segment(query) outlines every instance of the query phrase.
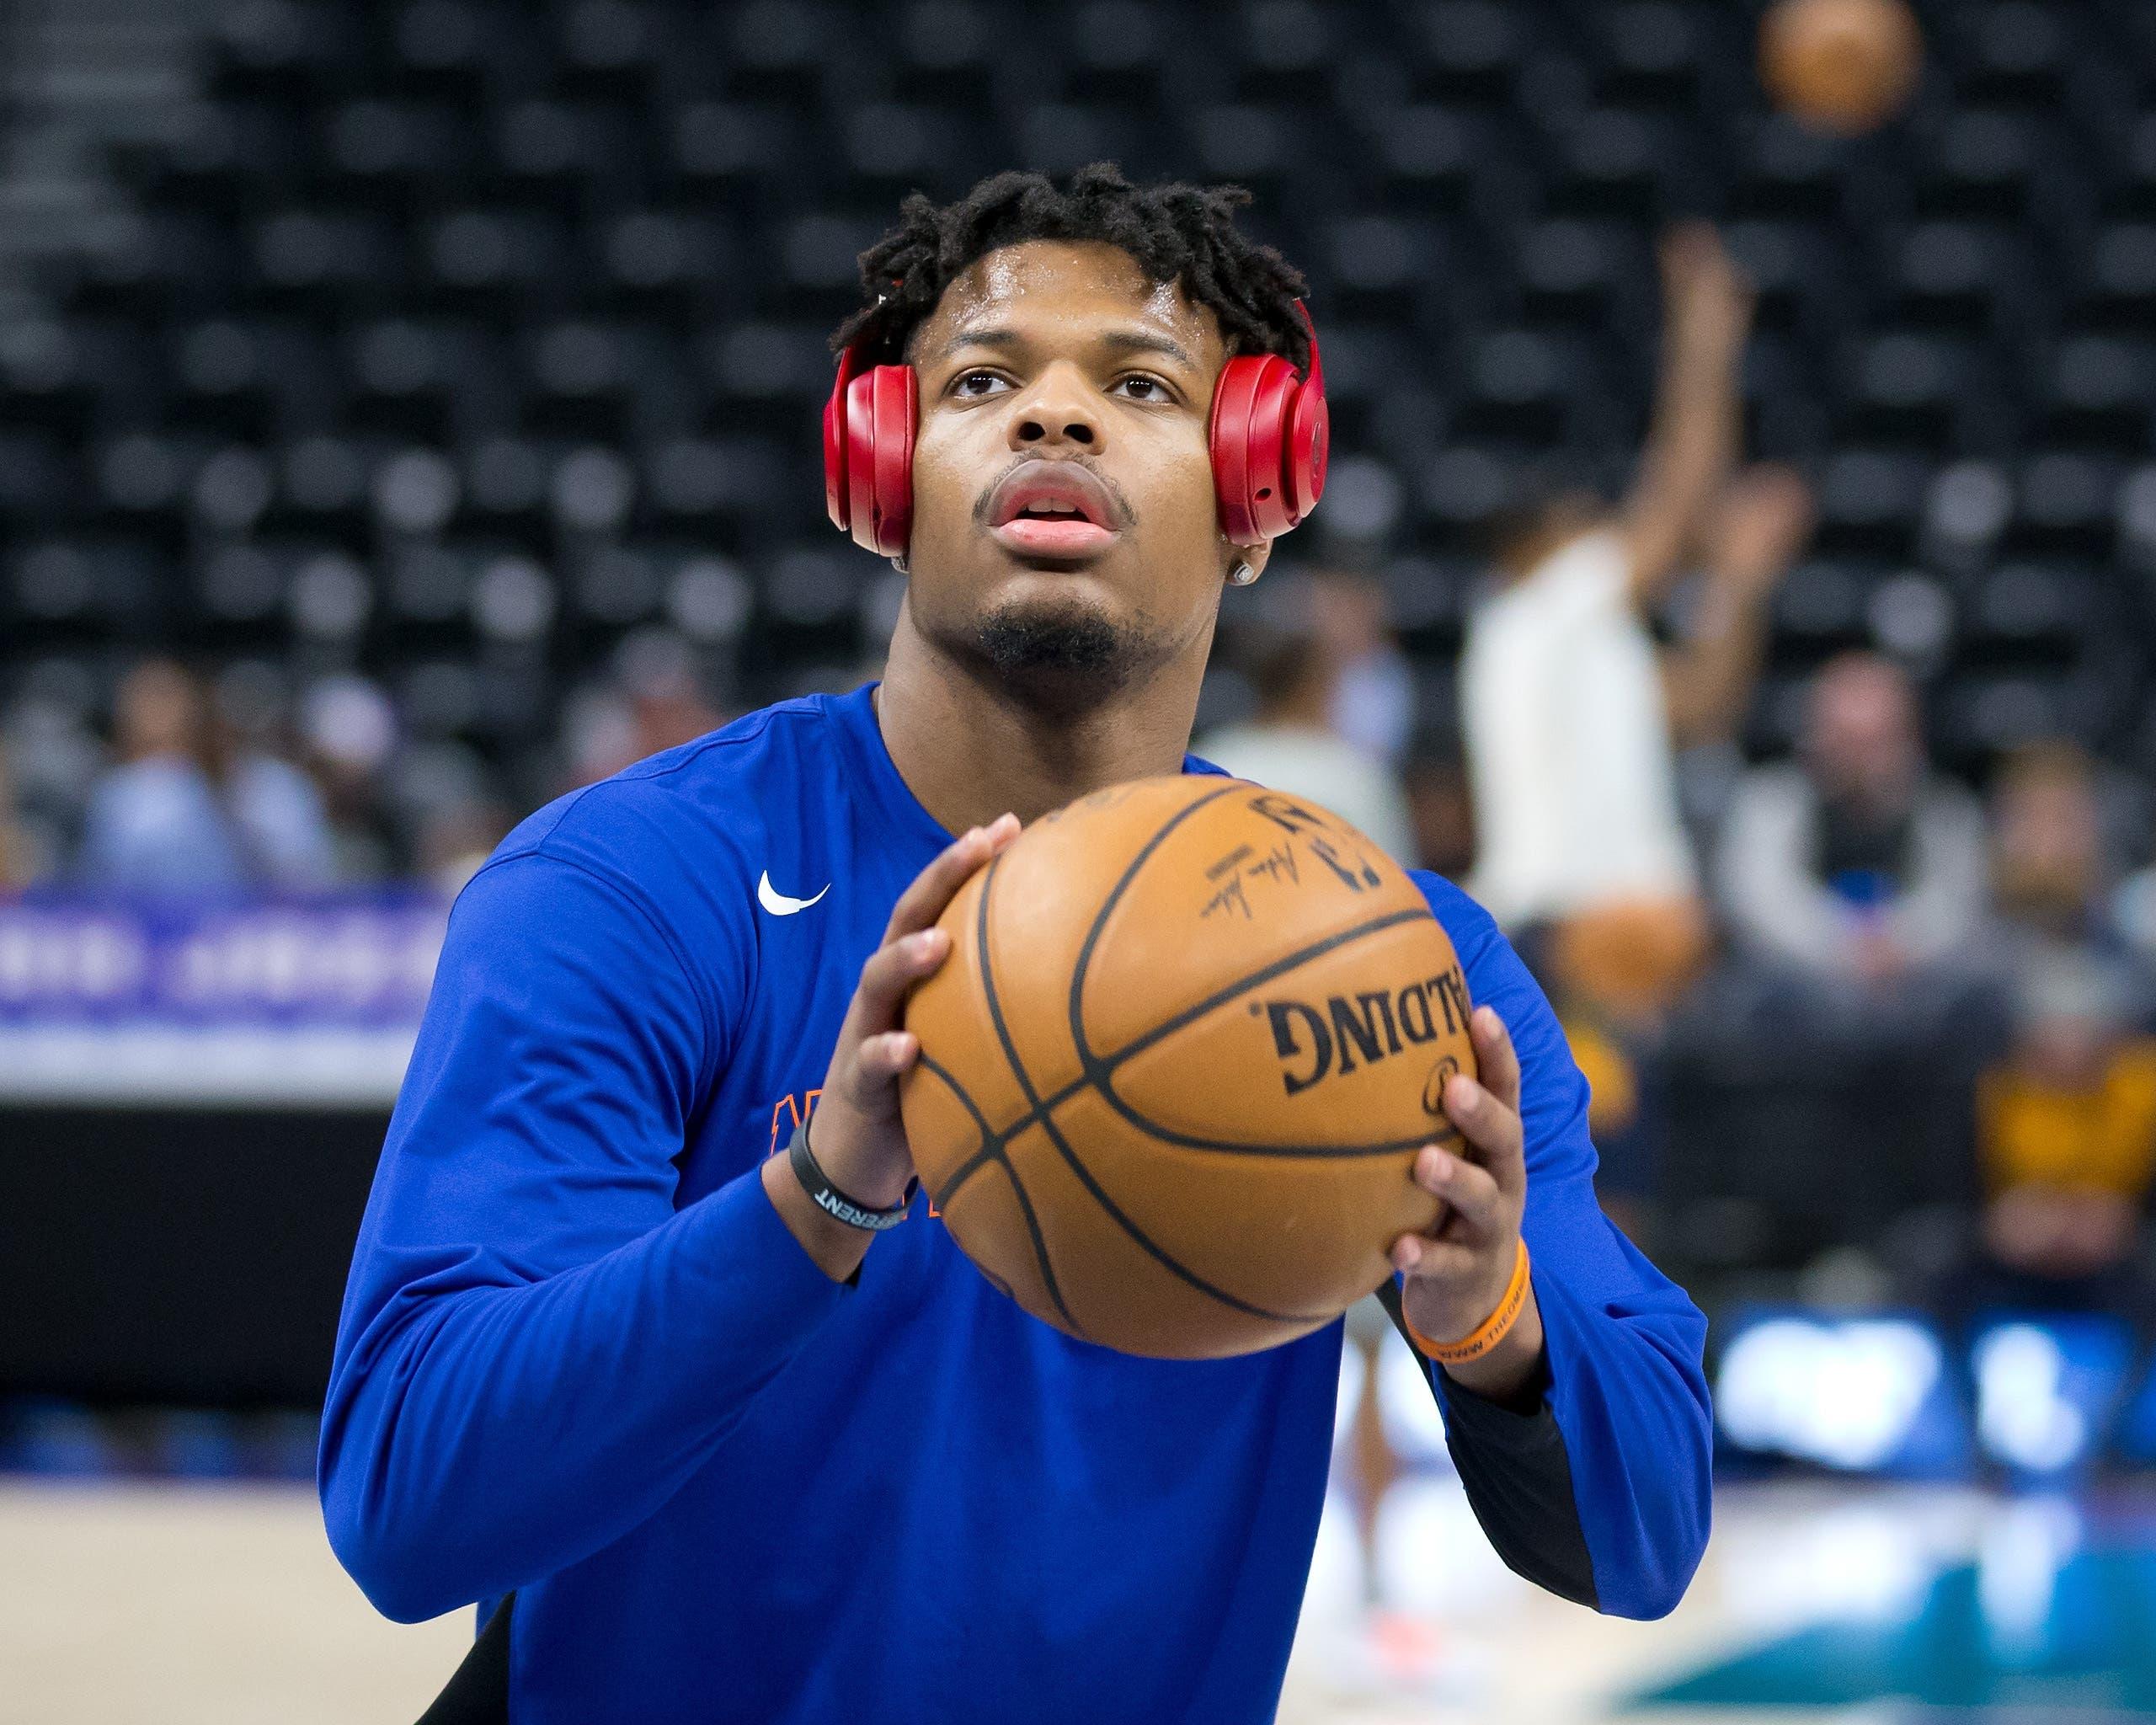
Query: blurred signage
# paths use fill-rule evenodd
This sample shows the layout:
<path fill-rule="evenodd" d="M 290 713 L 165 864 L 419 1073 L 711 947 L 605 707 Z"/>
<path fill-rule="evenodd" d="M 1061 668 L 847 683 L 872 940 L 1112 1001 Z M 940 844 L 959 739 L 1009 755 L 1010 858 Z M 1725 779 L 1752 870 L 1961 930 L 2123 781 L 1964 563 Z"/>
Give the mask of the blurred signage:
<path fill-rule="evenodd" d="M 1967 1470 L 1971 1457 L 1948 1351 L 1931 1325 L 1914 1316 L 1826 1316 L 1798 1309 L 1754 1308 L 1733 1322 L 1722 1349 L 1715 1387 L 1716 1416 L 1722 1440 L 1740 1451 L 1790 1458 L 1839 1471 L 1884 1473 L 1905 1477 L 1953 1477 Z"/>
<path fill-rule="evenodd" d="M 2048 1482 L 2084 1470 L 2099 1456 L 2127 1388 L 2136 1350 L 2132 1327 L 2123 1318 L 2101 1314 L 2001 1315 L 1982 1327 L 1972 1348 L 1977 1435 L 1987 1455 L 2028 1482 Z"/>
<path fill-rule="evenodd" d="M 1979 1314 L 1963 1347 L 1956 1345 L 1927 1319 L 1911 1314 L 1828 1315 L 1794 1307 L 1753 1307 L 1737 1314 L 1725 1331 L 1714 1385 L 1717 1426 L 1725 1450 L 1741 1455 L 1787 1459 L 1838 1471 L 1910 1478 L 1966 1477 L 1979 1461 L 2020 1484 L 2048 1485 L 2070 1482 L 2108 1457 L 2132 1465 L 2156 1465 L 2156 1374 L 2143 1364 L 2132 1325 L 2117 1314 L 1993 1311 Z"/>
<path fill-rule="evenodd" d="M 12 1102 L 266 1103 L 385 1106 L 394 1098 L 426 999 L 440 944 L 447 907 L 430 895 L 393 894 L 367 897 L 180 905 L 39 897 L 0 905 L 0 1099 Z"/>

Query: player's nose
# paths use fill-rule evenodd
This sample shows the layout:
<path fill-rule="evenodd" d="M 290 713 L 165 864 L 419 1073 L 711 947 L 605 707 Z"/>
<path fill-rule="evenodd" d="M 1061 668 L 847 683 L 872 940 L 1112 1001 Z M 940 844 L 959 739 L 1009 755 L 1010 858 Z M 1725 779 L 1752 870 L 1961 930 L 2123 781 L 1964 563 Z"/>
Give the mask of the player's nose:
<path fill-rule="evenodd" d="M 1008 424 L 1008 441 L 1014 451 L 1028 452 L 1067 446 L 1096 455 L 1102 450 L 1104 422 L 1098 398 L 1075 365 L 1059 362 L 1047 366 L 1014 403 Z"/>

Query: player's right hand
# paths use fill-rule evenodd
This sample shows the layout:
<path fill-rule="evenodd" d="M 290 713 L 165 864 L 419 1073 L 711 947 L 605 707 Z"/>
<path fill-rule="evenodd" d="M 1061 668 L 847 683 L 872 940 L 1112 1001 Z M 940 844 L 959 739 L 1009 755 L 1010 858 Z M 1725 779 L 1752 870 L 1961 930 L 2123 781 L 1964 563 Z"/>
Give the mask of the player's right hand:
<path fill-rule="evenodd" d="M 1711 223 L 1694 221 L 1674 226 L 1662 236 L 1657 252 L 1672 336 L 1687 345 L 1720 354 L 1741 350 L 1748 334 L 1753 310 L 1753 290 Z"/>
<path fill-rule="evenodd" d="M 1763 599 L 1770 594 L 1800 553 L 1812 531 L 1817 510 L 1810 488 L 1792 467 L 1762 462 L 1745 469 L 1730 481 L 1707 524 L 1703 537 L 1707 576 L 1746 599 Z"/>
<path fill-rule="evenodd" d="M 810 1120 L 809 1147 L 829 1181 L 863 1204 L 881 1208 L 898 1203 L 914 1172 L 899 1116 L 898 1081 L 920 1055 L 919 1039 L 901 1027 L 909 991 L 937 969 L 948 955 L 951 942 L 937 922 L 966 879 L 1010 844 L 1021 829 L 1016 814 L 1006 814 L 986 827 L 972 828 L 937 856 L 908 887 L 894 908 L 880 945 L 864 966 Z"/>

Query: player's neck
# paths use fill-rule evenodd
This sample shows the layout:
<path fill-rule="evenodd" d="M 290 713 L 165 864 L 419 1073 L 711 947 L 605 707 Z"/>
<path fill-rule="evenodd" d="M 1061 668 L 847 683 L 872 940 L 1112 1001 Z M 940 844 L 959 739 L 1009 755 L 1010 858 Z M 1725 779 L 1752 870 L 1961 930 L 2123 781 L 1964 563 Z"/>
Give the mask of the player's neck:
<path fill-rule="evenodd" d="M 877 703 L 878 725 L 894 765 L 913 794 L 937 821 L 954 833 L 991 820 L 1007 809 L 1029 821 L 1107 784 L 1180 771 L 1193 720 L 1208 643 L 1201 643 L 1193 663 L 1171 662 L 1082 713 L 1055 713 L 1029 706 L 941 651 L 903 620 L 894 634 Z"/>

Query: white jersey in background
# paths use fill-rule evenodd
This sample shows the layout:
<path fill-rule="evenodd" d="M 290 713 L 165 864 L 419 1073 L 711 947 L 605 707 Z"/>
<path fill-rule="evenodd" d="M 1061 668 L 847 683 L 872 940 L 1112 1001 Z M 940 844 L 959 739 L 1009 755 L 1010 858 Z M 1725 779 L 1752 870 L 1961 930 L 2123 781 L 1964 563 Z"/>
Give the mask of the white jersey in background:
<path fill-rule="evenodd" d="M 1603 530 L 1573 539 L 1526 576 L 1478 606 L 1470 619 L 1460 676 L 1463 723 L 1480 844 L 1470 891 L 1508 928 L 1620 900 L 1690 897 L 1696 875 L 1678 810 L 1668 725 L 1656 648 L 1630 601 L 1629 553 L 1619 534 Z"/>
<path fill-rule="evenodd" d="M 1331 732 L 1310 728 L 1254 723 L 1226 727 L 1207 733 L 1193 742 L 1193 752 L 1237 777 L 1316 802 L 1355 827 L 1403 867 L 1417 866 L 1410 816 L 1398 780 L 1384 763 Z"/>

